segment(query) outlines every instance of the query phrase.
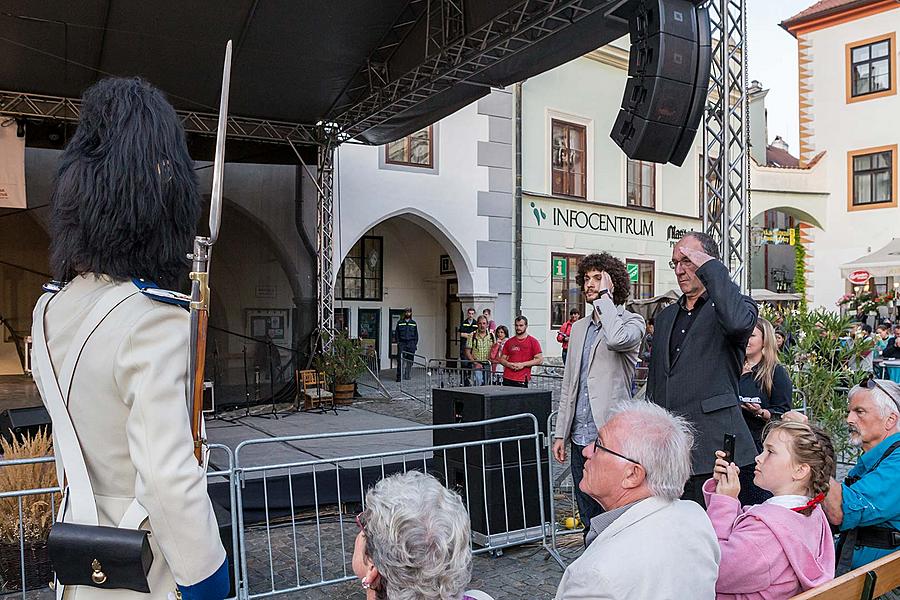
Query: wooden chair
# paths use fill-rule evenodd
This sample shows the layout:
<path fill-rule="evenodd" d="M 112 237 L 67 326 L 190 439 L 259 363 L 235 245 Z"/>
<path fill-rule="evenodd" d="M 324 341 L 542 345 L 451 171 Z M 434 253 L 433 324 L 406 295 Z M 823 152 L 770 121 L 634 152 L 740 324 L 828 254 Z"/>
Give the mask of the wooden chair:
<path fill-rule="evenodd" d="M 793 597 L 792 600 L 871 600 L 888 592 L 900 585 L 900 550 L 889 555 L 858 568 L 825 584 Z"/>
<path fill-rule="evenodd" d="M 296 405 L 300 408 L 302 399 L 302 410 L 310 410 L 317 409 L 327 410 L 325 404 L 333 406 L 333 394 L 326 387 L 327 384 L 325 374 L 314 370 L 297 370 L 295 373 L 297 388 Z"/>

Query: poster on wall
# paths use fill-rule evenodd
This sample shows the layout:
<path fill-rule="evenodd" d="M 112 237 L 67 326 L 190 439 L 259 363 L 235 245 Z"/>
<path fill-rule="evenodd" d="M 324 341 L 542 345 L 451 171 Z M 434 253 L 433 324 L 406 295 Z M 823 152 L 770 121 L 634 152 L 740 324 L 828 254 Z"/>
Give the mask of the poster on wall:
<path fill-rule="evenodd" d="M 291 312 L 287 309 L 246 309 L 247 336 L 261 341 L 268 337 L 271 341 L 279 345 L 290 344 L 291 339 L 289 319 Z"/>

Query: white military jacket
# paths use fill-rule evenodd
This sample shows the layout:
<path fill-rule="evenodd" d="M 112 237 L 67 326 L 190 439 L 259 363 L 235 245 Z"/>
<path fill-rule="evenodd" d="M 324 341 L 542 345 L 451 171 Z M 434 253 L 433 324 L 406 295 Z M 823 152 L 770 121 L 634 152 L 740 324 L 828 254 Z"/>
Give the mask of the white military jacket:
<path fill-rule="evenodd" d="M 194 457 L 186 400 L 190 327 L 188 312 L 179 307 L 155 301 L 138 293 L 113 310 L 88 339 L 72 379 L 68 409 L 81 446 L 98 509 L 100 525 L 116 526 L 135 497 L 150 516 L 141 527 L 151 531 L 150 542 L 154 557 L 149 577 L 150 595 L 124 590 L 101 590 L 89 587 L 66 587 L 66 599 L 133 600 L 139 598 L 165 600 L 178 586 L 194 585 L 213 575 L 226 559 L 207 488 L 206 473 Z M 115 282 L 107 277 L 88 274 L 71 280 L 49 303 L 44 324 L 53 365 L 60 365 L 71 348 L 75 332 L 100 299 L 118 286 L 130 286 L 138 291 L 131 281 Z M 35 370 L 34 376 L 39 388 L 48 385 L 54 375 Z"/>

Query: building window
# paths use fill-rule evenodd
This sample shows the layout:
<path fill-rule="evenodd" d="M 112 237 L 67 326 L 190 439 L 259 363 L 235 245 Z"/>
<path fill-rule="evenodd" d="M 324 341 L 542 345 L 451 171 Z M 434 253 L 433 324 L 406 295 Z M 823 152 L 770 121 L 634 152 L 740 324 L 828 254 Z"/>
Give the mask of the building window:
<path fill-rule="evenodd" d="M 585 309 L 581 290 L 576 281 L 578 263 L 583 255 L 560 254 L 552 253 L 551 258 L 551 289 L 550 322 L 552 330 L 560 328 L 564 322 L 568 320 L 570 308 L 577 308 L 581 311 Z"/>
<path fill-rule="evenodd" d="M 338 274 L 335 286 L 335 298 L 346 300 L 368 300 L 381 301 L 383 296 L 383 238 L 375 236 L 363 236 L 353 247 L 344 259 Z"/>
<path fill-rule="evenodd" d="M 401 139 L 385 144 L 385 163 L 390 164 L 429 168 L 433 168 L 433 128 L 429 126 Z"/>
<path fill-rule="evenodd" d="M 587 174 L 586 140 L 587 135 L 585 126 L 554 119 L 551 121 L 552 133 L 552 194 L 586 198 Z"/>
<path fill-rule="evenodd" d="M 655 163 L 627 159 L 627 165 L 626 185 L 627 191 L 627 206 L 655 209 L 655 189 L 656 167 Z"/>
<path fill-rule="evenodd" d="M 892 34 L 851 43 L 846 45 L 847 78 L 847 102 L 853 102 L 880 97 L 896 93 L 896 75 L 893 63 L 893 57 L 895 42 L 895 34 Z"/>
<path fill-rule="evenodd" d="M 632 298 L 636 300 L 649 299 L 655 297 L 655 263 L 651 261 L 632 259 L 626 259 L 626 266 L 632 287 Z"/>
<path fill-rule="evenodd" d="M 897 184 L 896 180 L 897 160 L 897 145 L 849 152 L 848 157 L 848 210 L 855 210 L 897 206 Z"/>

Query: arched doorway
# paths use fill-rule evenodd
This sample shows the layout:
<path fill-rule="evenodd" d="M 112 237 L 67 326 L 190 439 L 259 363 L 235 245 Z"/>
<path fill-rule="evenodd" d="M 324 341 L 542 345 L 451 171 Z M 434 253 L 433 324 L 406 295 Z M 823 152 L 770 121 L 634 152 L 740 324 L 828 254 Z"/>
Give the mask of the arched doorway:
<path fill-rule="evenodd" d="M 341 266 L 336 270 L 335 291 L 336 326 L 364 340 L 364 344 L 377 350 L 382 370 L 390 368 L 397 352 L 392 336 L 396 322 L 406 307 L 411 307 L 418 326 L 419 338 L 418 353 L 428 358 L 454 357 L 458 352 L 456 328 L 460 321 L 461 307 L 458 296 L 471 293 L 473 281 L 471 264 L 456 243 L 426 216 L 409 211 L 387 217 L 369 227 L 363 234 L 344 242 Z"/>
<path fill-rule="evenodd" d="M 30 335 L 33 308 L 42 291 L 42 285 L 51 279 L 48 254 L 49 240 L 47 233 L 31 212 L 11 211 L 0 214 L 0 322 L 0 375 L 23 373 L 24 338 Z"/>
<path fill-rule="evenodd" d="M 776 207 L 761 212 L 751 222 L 751 289 L 765 289 L 778 293 L 802 293 L 797 284 L 798 250 L 805 242 L 807 232 L 814 227 L 821 227 L 814 217 L 803 211 L 790 207 Z"/>
<path fill-rule="evenodd" d="M 210 275 L 211 287 L 210 325 L 206 373 L 208 379 L 214 380 L 217 405 L 244 402 L 249 391 L 251 400 L 270 395 L 269 381 L 274 381 L 276 386 L 291 380 L 296 365 L 294 348 L 297 320 L 295 283 L 289 275 L 290 266 L 278 242 L 267 230 L 263 222 L 237 204 L 226 199 L 224 203 L 220 236 L 213 250 Z"/>

